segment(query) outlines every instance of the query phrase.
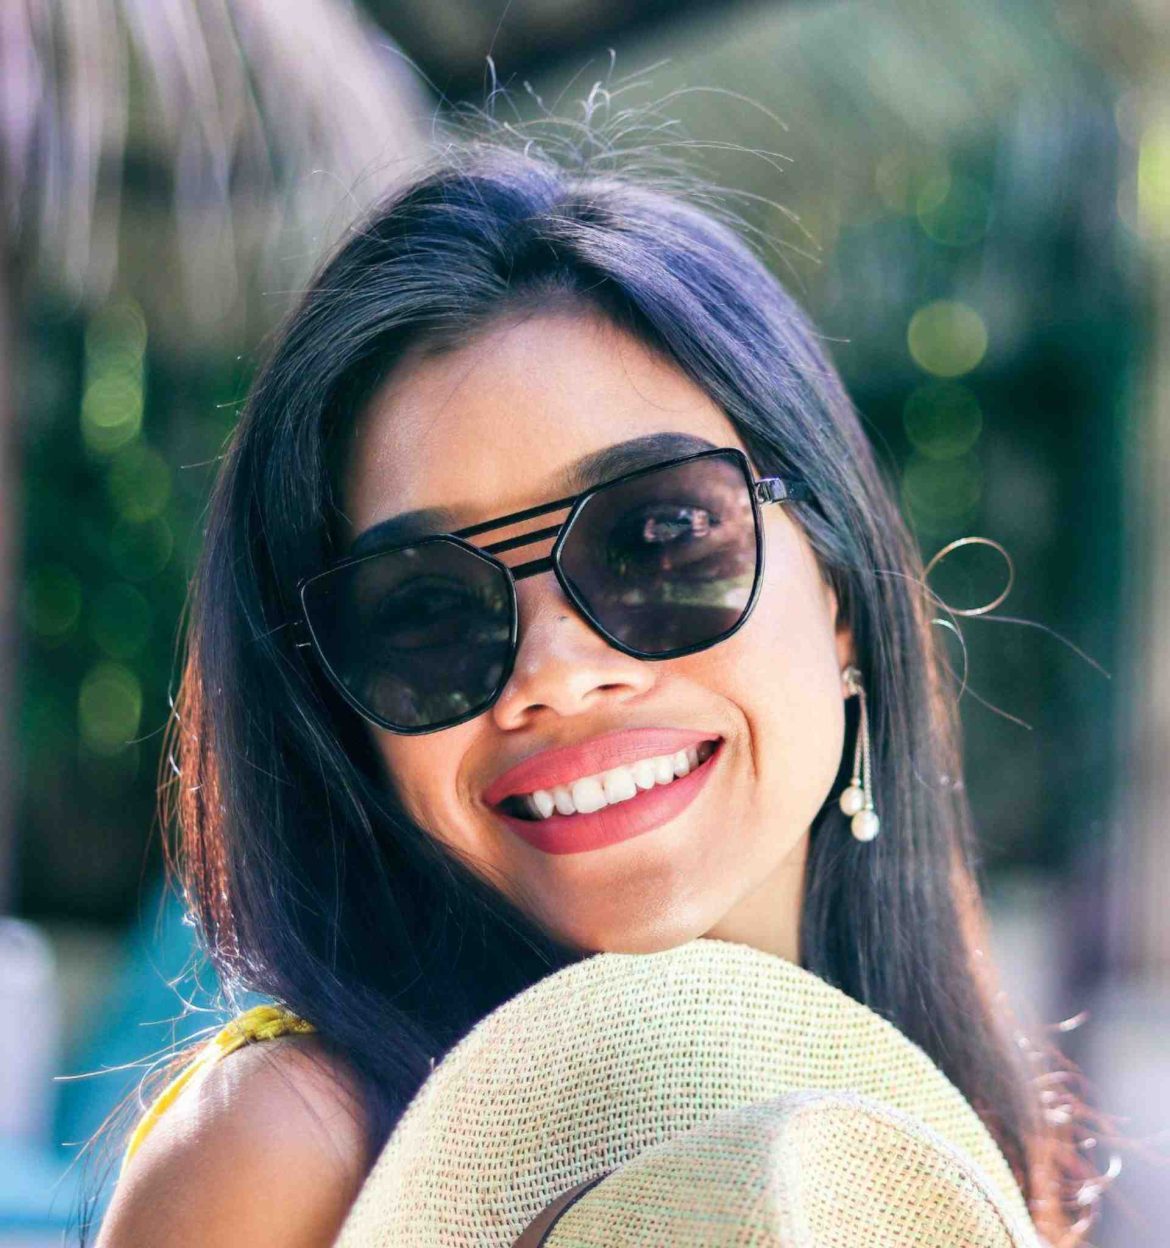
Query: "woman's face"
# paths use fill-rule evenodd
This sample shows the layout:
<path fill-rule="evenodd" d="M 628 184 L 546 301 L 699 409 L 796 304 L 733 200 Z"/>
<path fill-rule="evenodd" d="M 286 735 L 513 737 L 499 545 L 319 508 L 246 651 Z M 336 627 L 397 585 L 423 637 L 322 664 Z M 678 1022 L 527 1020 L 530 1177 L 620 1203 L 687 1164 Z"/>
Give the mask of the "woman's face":
<path fill-rule="evenodd" d="M 761 507 L 767 558 L 755 611 L 739 631 L 708 650 L 665 661 L 645 662 L 615 650 L 583 620 L 549 571 L 518 581 L 519 647 L 512 675 L 494 706 L 472 720 L 434 733 L 404 737 L 367 724 L 398 799 L 419 827 L 452 847 L 554 937 L 582 951 L 651 952 L 704 935 L 744 943 L 798 960 L 797 936 L 809 826 L 836 777 L 844 742 L 843 668 L 853 657 L 851 637 L 837 622 L 837 603 L 801 531 L 783 505 Z M 355 426 L 342 490 L 350 538 L 394 514 L 436 506 L 454 514 L 448 531 L 565 496 L 562 479 L 574 461 L 632 439 L 670 433 L 747 450 L 716 402 L 681 371 L 596 314 L 561 310 L 498 323 L 468 344 L 432 358 L 408 356 L 382 386 Z M 580 778 L 628 765 L 700 738 L 718 743 L 704 765 L 706 777 L 680 811 L 663 777 L 619 807 L 627 823 L 639 804 L 658 813 L 639 834 L 596 847 L 549 854 L 518 835 L 484 794 L 507 770 L 550 750 Z M 550 540 L 501 557 L 512 565 L 548 553 Z M 533 529 L 532 522 L 484 535 L 483 544 Z M 597 819 L 586 812 L 567 814 L 567 837 L 574 819 Z"/>

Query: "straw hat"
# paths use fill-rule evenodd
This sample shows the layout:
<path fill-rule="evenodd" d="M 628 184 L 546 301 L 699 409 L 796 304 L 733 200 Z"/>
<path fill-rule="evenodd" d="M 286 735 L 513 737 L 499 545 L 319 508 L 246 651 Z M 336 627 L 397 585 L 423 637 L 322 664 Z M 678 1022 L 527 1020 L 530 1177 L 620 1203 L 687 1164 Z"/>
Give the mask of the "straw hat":
<path fill-rule="evenodd" d="M 597 953 L 549 975 L 487 1015 L 445 1055 L 408 1105 L 348 1214 L 334 1248 L 536 1248 L 692 1248 L 728 1245 L 990 1248 L 1043 1248 L 1007 1161 L 971 1105 L 923 1051 L 881 1016 L 794 963 L 738 943 L 703 938 L 650 954 Z"/>

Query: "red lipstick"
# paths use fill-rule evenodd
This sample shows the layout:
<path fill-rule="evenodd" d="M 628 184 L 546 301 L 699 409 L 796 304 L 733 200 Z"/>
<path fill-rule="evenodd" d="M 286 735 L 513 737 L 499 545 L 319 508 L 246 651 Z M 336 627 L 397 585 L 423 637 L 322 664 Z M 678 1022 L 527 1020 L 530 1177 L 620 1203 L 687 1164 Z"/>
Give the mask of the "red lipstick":
<path fill-rule="evenodd" d="M 619 842 L 652 830 L 681 814 L 699 795 L 721 755 L 721 739 L 710 733 L 672 729 L 632 729 L 621 731 L 574 746 L 542 752 L 527 759 L 503 774 L 487 788 L 483 797 L 510 830 L 538 850 L 554 854 L 583 852 Z M 704 741 L 717 742 L 711 754 L 685 776 L 647 790 L 640 790 L 634 797 L 586 814 L 553 815 L 543 819 L 522 819 L 497 808 L 509 796 L 552 787 L 643 759 L 676 752 Z"/>
<path fill-rule="evenodd" d="M 509 796 L 547 789 L 620 766 L 629 765 L 641 759 L 676 752 L 701 742 L 718 740 L 718 734 L 671 728 L 622 729 L 575 745 L 548 750 L 532 755 L 499 776 L 484 791 L 483 800 L 493 807 Z"/>

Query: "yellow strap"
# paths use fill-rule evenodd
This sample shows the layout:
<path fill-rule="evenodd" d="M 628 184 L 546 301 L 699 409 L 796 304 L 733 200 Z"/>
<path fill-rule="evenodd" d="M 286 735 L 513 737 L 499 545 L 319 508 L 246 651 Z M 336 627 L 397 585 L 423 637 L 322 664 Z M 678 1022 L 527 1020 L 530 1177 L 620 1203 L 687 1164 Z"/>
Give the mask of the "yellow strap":
<path fill-rule="evenodd" d="M 247 1010 L 228 1023 L 204 1045 L 198 1054 L 156 1097 L 140 1119 L 130 1137 L 121 1165 L 122 1172 L 132 1156 L 155 1123 L 193 1077 L 218 1059 L 253 1041 L 269 1039 L 288 1033 L 307 1033 L 317 1030 L 313 1025 L 281 1006 L 262 1004 Z"/>

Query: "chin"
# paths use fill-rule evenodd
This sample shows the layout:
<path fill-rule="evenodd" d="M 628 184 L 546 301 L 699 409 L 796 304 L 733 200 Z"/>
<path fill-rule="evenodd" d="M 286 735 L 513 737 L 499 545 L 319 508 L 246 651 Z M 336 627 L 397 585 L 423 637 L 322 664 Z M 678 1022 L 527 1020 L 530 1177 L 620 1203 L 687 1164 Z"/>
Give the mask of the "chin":
<path fill-rule="evenodd" d="M 627 923 L 619 930 L 564 933 L 556 933 L 556 938 L 587 955 L 602 952 L 641 954 L 660 952 L 673 948 L 705 935 L 710 923 L 699 921 L 686 924 L 676 920 L 669 923 L 657 923 L 649 921 L 640 927 Z"/>

